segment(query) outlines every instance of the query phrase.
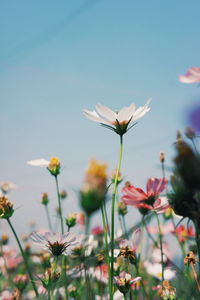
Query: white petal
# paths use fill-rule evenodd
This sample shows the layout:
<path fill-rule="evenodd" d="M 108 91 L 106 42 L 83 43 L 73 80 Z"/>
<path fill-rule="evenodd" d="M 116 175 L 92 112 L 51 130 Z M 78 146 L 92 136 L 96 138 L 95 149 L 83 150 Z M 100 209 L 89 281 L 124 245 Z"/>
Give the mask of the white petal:
<path fill-rule="evenodd" d="M 100 118 L 98 114 L 94 111 L 89 111 L 85 109 L 84 111 L 83 109 L 83 114 L 89 119 L 96 122 L 106 124 L 111 124 L 107 122 L 102 118 Z"/>
<path fill-rule="evenodd" d="M 97 104 L 96 107 L 97 114 L 98 113 L 110 123 L 115 122 L 117 117 L 117 114 L 107 107 L 100 104 Z"/>
<path fill-rule="evenodd" d="M 133 102 L 130 106 L 122 108 L 118 113 L 117 116 L 117 120 L 120 122 L 127 121 L 131 120 L 130 119 L 133 115 L 135 111 L 136 107 L 134 103 Z"/>
<path fill-rule="evenodd" d="M 145 115 L 150 109 L 148 106 L 152 100 L 151 98 L 149 99 L 148 99 L 145 105 L 141 107 L 138 108 L 135 112 L 131 121 L 131 122 L 135 121 Z"/>
<path fill-rule="evenodd" d="M 132 284 L 141 280 L 143 278 L 141 277 L 135 277 L 137 278 L 133 278 L 130 282 Z"/>
<path fill-rule="evenodd" d="M 43 159 L 32 160 L 27 162 L 27 164 L 34 166 L 45 167 L 47 167 L 48 166 L 50 162 L 42 158 Z"/>

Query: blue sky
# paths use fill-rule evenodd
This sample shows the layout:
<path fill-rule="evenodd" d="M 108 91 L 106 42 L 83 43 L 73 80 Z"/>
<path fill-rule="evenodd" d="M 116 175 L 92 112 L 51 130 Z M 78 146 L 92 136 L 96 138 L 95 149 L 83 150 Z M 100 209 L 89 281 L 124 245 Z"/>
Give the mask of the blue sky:
<path fill-rule="evenodd" d="M 133 102 L 138 106 L 143 105 L 149 97 L 153 98 L 150 112 L 125 136 L 122 174 L 136 185 L 143 186 L 149 176 L 161 176 L 158 166 L 158 154 L 162 149 L 166 154 L 167 165 L 171 165 L 173 154 L 173 144 L 177 129 L 183 130 L 187 124 L 187 111 L 199 101 L 199 88 L 195 85 L 185 85 L 178 82 L 178 75 L 184 73 L 191 66 L 199 66 L 200 41 L 199 36 L 199 17 L 200 1 L 172 0 L 164 1 L 160 0 L 142 1 L 127 0 L 59 1 L 5 1 L 0 4 L 0 91 L 1 117 L 0 121 L 1 151 L 0 165 L 1 169 L 0 181 L 11 180 L 18 184 L 19 188 L 11 194 L 11 199 L 18 208 L 13 219 L 20 231 L 30 220 L 37 219 L 44 227 L 46 224 L 38 201 L 41 192 L 47 191 L 52 199 L 52 210 L 56 204 L 53 180 L 45 170 L 27 166 L 26 161 L 43 157 L 48 159 L 52 156 L 58 156 L 64 168 L 60 179 L 62 187 L 68 188 L 70 196 L 65 205 L 66 213 L 78 209 L 77 200 L 73 191 L 80 187 L 83 177 L 83 173 L 89 159 L 94 156 L 99 160 L 108 162 L 110 171 L 115 167 L 118 153 L 118 136 L 83 117 L 82 108 L 94 109 L 95 104 L 99 102 L 116 110 Z"/>

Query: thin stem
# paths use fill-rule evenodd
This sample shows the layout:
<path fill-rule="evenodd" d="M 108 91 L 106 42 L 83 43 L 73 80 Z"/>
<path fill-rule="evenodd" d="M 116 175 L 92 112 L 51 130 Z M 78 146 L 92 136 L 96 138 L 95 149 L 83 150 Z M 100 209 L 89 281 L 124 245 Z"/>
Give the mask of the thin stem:
<path fill-rule="evenodd" d="M 145 228 L 148 236 L 150 238 L 156 248 L 157 247 L 159 250 L 159 246 L 157 242 L 153 237 L 149 231 L 148 230 L 146 226 L 146 223 L 143 224 L 145 224 Z M 174 268 L 178 270 L 178 272 L 182 274 L 183 276 L 184 274 L 184 273 L 171 259 L 165 254 L 166 257 L 170 264 L 174 266 Z"/>
<path fill-rule="evenodd" d="M 85 234 L 88 235 L 90 231 L 90 216 L 88 215 L 86 215 L 85 222 Z"/>
<path fill-rule="evenodd" d="M 109 250 L 108 244 L 107 233 L 106 222 L 105 215 L 104 206 L 102 205 L 101 207 L 102 219 L 104 231 L 105 249 L 106 247 L 106 258 L 108 266 L 108 272 L 110 275 L 110 265 Z M 111 279 L 109 275 L 109 294 L 111 298 L 112 296 L 111 297 L 112 292 L 112 288 L 110 279 Z"/>
<path fill-rule="evenodd" d="M 164 279 L 164 266 L 163 251 L 162 238 L 162 234 L 160 225 L 160 221 L 157 213 L 155 212 L 156 217 L 157 221 L 159 236 L 160 244 L 161 256 L 162 272 L 162 282 Z"/>
<path fill-rule="evenodd" d="M 17 235 L 15 230 L 10 221 L 10 219 L 7 219 L 7 221 L 14 235 L 20 250 L 22 256 L 27 270 L 28 274 L 30 278 L 31 283 L 36 295 L 37 298 L 39 295 L 33 278 L 30 267 L 29 266 L 27 258 L 25 253 L 22 247 L 19 239 Z"/>
<path fill-rule="evenodd" d="M 50 217 L 49 212 L 48 205 L 45 205 L 45 209 L 47 218 L 48 224 L 50 231 L 53 231 Z"/>
<path fill-rule="evenodd" d="M 61 224 L 61 231 L 63 235 L 64 233 L 64 228 L 62 214 L 62 210 L 61 201 L 59 189 L 58 183 L 58 179 L 57 176 L 55 176 L 56 186 L 57 195 L 59 207 L 59 213 Z"/>
<path fill-rule="evenodd" d="M 119 174 L 121 165 L 122 158 L 123 142 L 123 138 L 124 137 L 120 136 L 120 144 L 119 155 L 119 159 L 116 174 L 113 189 L 112 198 L 111 217 L 111 267 L 109 277 L 110 275 L 111 286 L 111 290 L 113 290 L 113 283 L 114 265 L 114 234 L 115 226 L 114 228 L 115 216 L 115 203 L 117 187 L 118 179 Z M 110 300 L 113 300 L 113 291 L 111 294 Z"/>
<path fill-rule="evenodd" d="M 128 235 L 126 227 L 125 217 L 126 216 L 122 215 L 122 221 L 124 230 L 124 234 L 127 240 L 129 238 Z"/>
<path fill-rule="evenodd" d="M 165 169 L 164 162 L 161 162 L 162 171 L 162 175 L 164 179 L 166 177 L 165 174 Z"/>
<path fill-rule="evenodd" d="M 104 200 L 103 205 L 103 207 L 105 215 L 106 225 L 107 223 L 108 234 L 110 237 L 110 228 L 108 218 L 106 206 L 106 202 Z"/>

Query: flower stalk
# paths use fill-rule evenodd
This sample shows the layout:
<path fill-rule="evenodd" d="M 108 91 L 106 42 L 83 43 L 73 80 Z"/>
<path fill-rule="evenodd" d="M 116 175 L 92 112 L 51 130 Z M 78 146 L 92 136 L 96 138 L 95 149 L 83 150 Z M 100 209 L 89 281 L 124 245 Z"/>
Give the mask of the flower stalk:
<path fill-rule="evenodd" d="M 57 196 L 59 208 L 59 213 L 61 224 L 61 233 L 64 234 L 64 227 L 63 223 L 62 210 L 61 201 L 59 189 L 58 180 L 57 175 L 55 175 L 55 179 L 56 185 Z"/>
<path fill-rule="evenodd" d="M 14 228 L 11 223 L 9 218 L 8 217 L 7 221 L 14 235 L 20 250 L 22 256 L 28 273 L 33 289 L 37 298 L 39 297 L 39 295 L 34 281 L 30 267 L 25 253 L 21 245 L 20 241 Z"/>
<path fill-rule="evenodd" d="M 161 228 L 160 225 L 160 221 L 157 213 L 155 212 L 156 217 L 157 221 L 158 229 L 160 244 L 161 256 L 162 272 L 162 282 L 164 279 L 164 266 L 163 251 L 162 236 Z"/>
<path fill-rule="evenodd" d="M 111 283 L 111 290 L 113 290 L 113 284 L 114 266 L 114 241 L 115 219 L 115 202 L 117 189 L 118 177 L 120 171 L 122 159 L 123 145 L 123 135 L 120 135 L 120 144 L 119 155 L 119 159 L 114 183 L 113 188 L 112 198 L 111 217 L 111 264 L 110 271 L 109 275 Z M 113 298 L 113 293 L 111 293 L 111 295 L 110 300 L 114 299 Z"/>

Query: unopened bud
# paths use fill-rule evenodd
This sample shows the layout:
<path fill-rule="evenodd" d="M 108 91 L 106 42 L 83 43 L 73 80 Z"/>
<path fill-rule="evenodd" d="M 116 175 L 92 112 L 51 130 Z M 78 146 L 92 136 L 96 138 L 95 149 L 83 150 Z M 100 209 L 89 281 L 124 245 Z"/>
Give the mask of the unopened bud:
<path fill-rule="evenodd" d="M 123 202 L 119 201 L 121 202 L 118 202 L 117 207 L 118 205 L 118 211 L 119 215 L 122 215 L 123 216 L 127 214 L 127 205 Z"/>
<path fill-rule="evenodd" d="M 14 277 L 13 281 L 15 285 L 19 290 L 21 293 L 24 290 L 28 283 L 29 279 L 28 280 L 28 275 L 24 274 L 18 274 Z"/>
<path fill-rule="evenodd" d="M 41 199 L 41 203 L 44 205 L 48 205 L 49 201 L 48 194 L 46 193 L 42 193 Z"/>
<path fill-rule="evenodd" d="M 165 159 L 165 157 L 164 152 L 160 152 L 159 154 L 159 158 L 161 163 L 164 163 Z"/>
<path fill-rule="evenodd" d="M 63 201 L 67 196 L 67 194 L 66 190 L 62 190 L 61 192 L 60 190 L 60 197 Z"/>
<path fill-rule="evenodd" d="M 70 228 L 76 225 L 76 213 L 71 213 L 67 216 L 66 221 L 66 225 Z"/>
<path fill-rule="evenodd" d="M 60 173 L 60 162 L 58 158 L 54 157 L 53 156 L 50 160 L 49 164 L 47 168 L 52 175 L 55 176 L 59 175 Z"/>
<path fill-rule="evenodd" d="M 0 244 L 3 245 L 7 245 L 9 240 L 9 239 L 8 235 L 4 233 L 4 235 L 3 233 L 0 240 Z"/>
<path fill-rule="evenodd" d="M 189 127 L 188 126 L 185 130 L 185 134 L 188 139 L 192 139 L 195 138 L 195 132 L 193 128 Z"/>

